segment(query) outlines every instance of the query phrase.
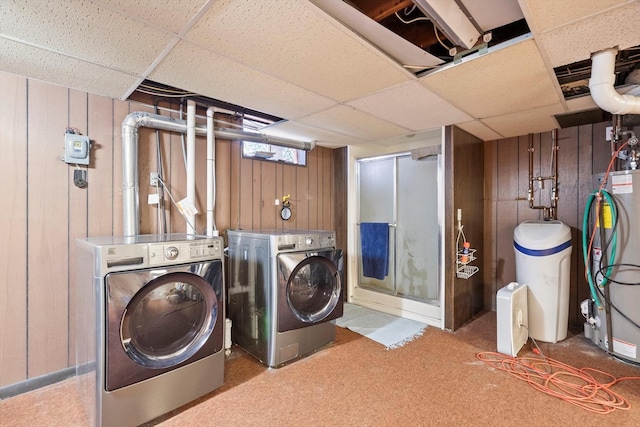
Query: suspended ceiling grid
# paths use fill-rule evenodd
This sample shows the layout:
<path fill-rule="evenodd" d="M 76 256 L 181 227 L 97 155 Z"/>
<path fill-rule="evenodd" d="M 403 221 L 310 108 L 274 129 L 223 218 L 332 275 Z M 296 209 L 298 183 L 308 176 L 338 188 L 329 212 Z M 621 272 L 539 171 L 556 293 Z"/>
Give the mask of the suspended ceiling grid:
<path fill-rule="evenodd" d="M 397 140 L 453 123 L 485 140 L 554 129 L 557 125 L 554 114 L 571 112 L 574 104 L 583 109 L 587 103 L 564 102 L 552 67 L 590 58 L 590 53 L 611 46 L 627 47 L 640 45 L 640 5 L 638 1 L 522 0 L 518 2 L 534 37 L 524 40 L 419 77 L 406 70 L 383 53 L 307 0 L 271 0 L 263 3 L 250 0 L 156 0 L 150 3 L 122 0 L 69 1 L 61 2 L 0 2 L 0 70 L 115 98 L 126 99 L 145 78 L 288 119 L 273 126 L 270 132 L 286 132 L 330 146 Z"/>
<path fill-rule="evenodd" d="M 550 2 L 537 0 L 520 0 L 523 12 L 533 33 L 539 36 L 546 51 L 553 51 L 554 66 L 560 65 L 588 58 L 593 49 L 602 50 L 615 45 L 622 49 L 637 45 L 637 37 L 632 33 L 637 31 L 637 24 L 640 11 L 640 6 L 636 0 L 565 0 L 558 2 L 554 2 L 553 7 L 548 7 Z M 552 45 L 557 41 L 564 41 L 564 45 Z M 636 28 L 630 35 L 627 30 L 632 27 Z"/>
<path fill-rule="evenodd" d="M 549 69 L 589 59 L 592 53 L 614 47 L 623 50 L 640 44 L 640 2 L 636 0 L 567 0 L 555 2 L 549 2 L 542 0 L 519 0 L 524 15 L 533 34 L 539 50 Z M 566 112 L 584 110 L 597 107 L 588 95 L 579 100 L 567 100 Z"/>
<path fill-rule="evenodd" d="M 428 75 L 420 79 L 420 82 L 446 100 L 499 134 L 513 136 L 514 127 L 511 121 L 511 116 L 516 113 L 528 112 L 528 131 L 546 127 L 538 124 L 546 119 L 539 107 L 554 106 L 554 111 L 563 111 L 562 104 L 563 100 L 556 88 L 555 77 L 550 75 L 542 59 L 532 38 L 528 37 L 523 40 L 489 54 L 481 55 L 475 59 Z"/>

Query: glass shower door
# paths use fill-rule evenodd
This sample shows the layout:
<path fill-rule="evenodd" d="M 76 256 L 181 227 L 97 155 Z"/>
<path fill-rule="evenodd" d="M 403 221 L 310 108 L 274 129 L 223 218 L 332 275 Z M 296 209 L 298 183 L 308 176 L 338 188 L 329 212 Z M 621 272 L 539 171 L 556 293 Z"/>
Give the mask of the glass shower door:
<path fill-rule="evenodd" d="M 380 158 L 364 159 L 358 160 L 359 215 L 360 233 L 364 222 L 386 223 L 388 227 L 388 275 L 382 279 L 369 277 L 364 274 L 363 263 L 360 261 L 359 286 L 365 289 L 413 300 L 436 306 L 440 305 L 440 228 L 438 216 L 440 202 L 438 188 L 439 163 L 437 155 L 413 160 L 410 155 L 398 155 Z M 361 257 L 363 248 L 359 245 Z"/>
<path fill-rule="evenodd" d="M 395 197 L 395 158 L 383 158 L 379 159 L 363 160 L 359 162 L 359 222 L 360 226 L 359 235 L 362 244 L 362 232 L 363 224 L 367 223 L 376 224 L 386 224 L 388 243 L 387 260 L 380 260 L 376 262 L 386 262 L 388 267 L 388 274 L 382 278 L 382 274 L 376 277 L 368 276 L 361 261 L 360 266 L 360 286 L 395 295 L 396 288 L 395 279 L 395 207 L 393 201 Z M 363 251 L 362 245 L 359 245 L 360 251 L 360 259 L 362 259 Z"/>
<path fill-rule="evenodd" d="M 397 294 L 408 298 L 412 298 L 438 305 L 439 301 L 439 247 L 440 237 L 438 215 L 438 166 L 437 155 L 414 160 L 409 155 L 397 159 L 398 170 L 397 213 L 397 244 L 396 248 L 397 258 Z"/>

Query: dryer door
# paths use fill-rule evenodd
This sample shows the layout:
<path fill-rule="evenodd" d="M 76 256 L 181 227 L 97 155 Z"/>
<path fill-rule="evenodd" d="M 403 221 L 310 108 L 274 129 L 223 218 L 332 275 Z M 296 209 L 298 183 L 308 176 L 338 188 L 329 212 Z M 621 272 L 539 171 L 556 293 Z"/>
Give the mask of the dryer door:
<path fill-rule="evenodd" d="M 279 283 L 278 314 L 279 321 L 278 330 L 281 332 L 306 326 L 339 317 L 342 313 L 342 287 L 341 272 L 342 250 L 326 250 L 325 251 L 298 253 L 286 253 L 278 255 L 278 279 Z"/>
<path fill-rule="evenodd" d="M 221 333 L 214 334 L 214 328 L 222 313 L 222 292 L 222 265 L 221 260 L 192 266 L 176 267 L 109 274 L 106 278 L 108 316 L 106 320 L 107 345 L 106 382 L 107 390 L 114 390 L 212 354 L 222 345 Z"/>
<path fill-rule="evenodd" d="M 131 299 L 122 317 L 120 331 L 121 344 L 131 359 L 143 367 L 162 368 L 179 364 L 191 357 L 204 343 L 212 332 L 216 320 L 218 307 L 215 295 L 210 285 L 199 276 L 183 272 L 174 272 L 153 279 Z"/>

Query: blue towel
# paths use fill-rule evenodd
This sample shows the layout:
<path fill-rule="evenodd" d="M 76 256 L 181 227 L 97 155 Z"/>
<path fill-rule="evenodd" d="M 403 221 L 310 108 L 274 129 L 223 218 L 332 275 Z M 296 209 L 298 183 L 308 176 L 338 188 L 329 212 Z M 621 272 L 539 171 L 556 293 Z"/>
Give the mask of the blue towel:
<path fill-rule="evenodd" d="M 363 274 L 366 277 L 370 277 L 382 280 L 388 275 L 389 267 L 389 227 L 388 223 L 361 223 L 360 227 Z"/>

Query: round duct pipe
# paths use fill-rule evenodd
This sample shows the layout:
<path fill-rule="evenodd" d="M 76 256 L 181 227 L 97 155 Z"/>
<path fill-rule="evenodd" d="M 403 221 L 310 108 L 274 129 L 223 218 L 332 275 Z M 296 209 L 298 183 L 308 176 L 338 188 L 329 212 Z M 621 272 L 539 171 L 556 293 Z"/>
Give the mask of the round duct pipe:
<path fill-rule="evenodd" d="M 614 87 L 615 81 L 615 61 L 618 49 L 612 48 L 592 54 L 592 66 L 591 77 L 589 81 L 589 86 L 591 95 L 595 103 L 602 109 L 613 114 L 621 115 L 626 114 L 640 114 L 640 97 L 629 95 L 623 95 L 617 92 Z"/>
<path fill-rule="evenodd" d="M 314 141 L 307 142 L 291 140 L 265 135 L 264 134 L 248 132 L 240 130 L 225 128 L 220 128 L 215 130 L 215 135 L 221 138 L 236 140 L 241 140 L 262 143 L 307 151 L 309 151 L 316 147 Z"/>
<path fill-rule="evenodd" d="M 179 133 L 186 133 L 188 125 L 185 120 L 143 112 L 133 112 L 126 116 L 122 123 L 123 199 L 123 236 L 133 236 L 139 234 L 139 188 L 138 165 L 138 128 L 145 127 Z M 244 140 L 263 143 L 308 151 L 315 147 L 315 142 L 304 142 L 275 137 L 270 137 L 262 134 L 233 129 L 214 129 L 214 135 L 220 138 L 235 140 Z M 195 124 L 193 129 L 196 135 L 207 135 L 207 126 Z"/>

